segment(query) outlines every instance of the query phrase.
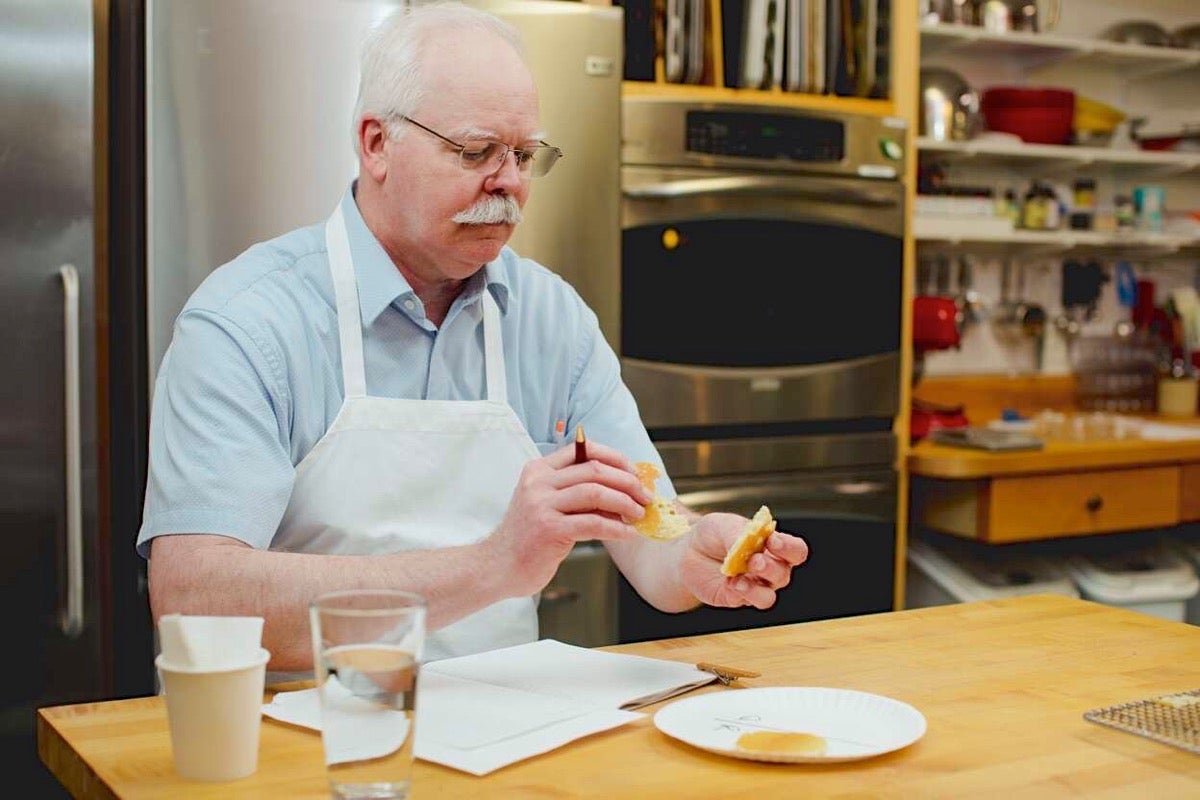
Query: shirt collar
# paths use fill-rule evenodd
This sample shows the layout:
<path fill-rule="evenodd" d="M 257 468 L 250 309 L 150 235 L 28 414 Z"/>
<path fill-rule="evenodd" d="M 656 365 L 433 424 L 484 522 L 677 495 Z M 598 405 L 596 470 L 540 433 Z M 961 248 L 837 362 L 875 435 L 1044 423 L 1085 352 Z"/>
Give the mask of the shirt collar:
<path fill-rule="evenodd" d="M 355 182 L 353 182 L 340 203 L 345 220 L 348 242 L 357 281 L 360 309 L 364 326 L 371 325 L 393 302 L 415 294 L 411 286 L 365 223 L 354 199 Z M 501 256 L 484 266 L 481 279 L 478 273 L 469 280 L 464 291 L 464 301 L 473 302 L 479 298 L 481 280 L 489 287 L 502 313 L 506 311 L 510 291 Z"/>

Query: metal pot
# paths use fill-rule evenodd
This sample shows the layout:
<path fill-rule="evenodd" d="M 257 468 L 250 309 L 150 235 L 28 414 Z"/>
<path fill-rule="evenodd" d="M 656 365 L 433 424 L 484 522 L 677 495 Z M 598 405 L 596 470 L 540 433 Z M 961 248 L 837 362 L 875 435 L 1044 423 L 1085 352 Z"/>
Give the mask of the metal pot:
<path fill-rule="evenodd" d="M 1194 24 L 1179 28 L 1172 33 L 1170 42 L 1171 46 L 1188 49 L 1195 49 L 1200 50 L 1200 24 Z"/>
<path fill-rule="evenodd" d="M 1129 20 L 1112 26 L 1105 31 L 1101 38 L 1120 43 L 1153 46 L 1169 46 L 1171 38 L 1167 31 L 1159 25 L 1151 21 L 1135 20 Z"/>
<path fill-rule="evenodd" d="M 978 126 L 979 97 L 961 75 L 949 69 L 929 67 L 920 70 L 921 113 L 919 123 L 919 134 L 939 141 L 958 141 L 972 138 Z"/>

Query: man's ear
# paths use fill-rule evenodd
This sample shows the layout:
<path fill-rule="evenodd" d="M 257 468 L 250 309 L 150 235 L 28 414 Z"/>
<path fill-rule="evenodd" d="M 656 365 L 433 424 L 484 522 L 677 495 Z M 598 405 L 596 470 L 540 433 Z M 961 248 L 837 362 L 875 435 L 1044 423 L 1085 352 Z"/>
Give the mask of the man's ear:
<path fill-rule="evenodd" d="M 385 146 L 388 140 L 388 132 L 384 123 L 376 117 L 366 116 L 360 119 L 357 132 L 360 152 L 360 157 L 363 170 L 378 182 L 382 182 L 387 172 L 387 166 Z"/>

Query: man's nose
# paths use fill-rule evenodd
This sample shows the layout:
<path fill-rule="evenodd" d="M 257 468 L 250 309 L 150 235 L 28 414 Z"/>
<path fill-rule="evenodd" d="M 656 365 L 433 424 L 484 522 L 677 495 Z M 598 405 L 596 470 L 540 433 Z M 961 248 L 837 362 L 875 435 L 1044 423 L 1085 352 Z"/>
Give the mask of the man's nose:
<path fill-rule="evenodd" d="M 518 158 L 517 151 L 509 148 L 500 159 L 495 172 L 489 177 L 493 180 L 501 180 L 506 183 L 510 182 L 519 183 L 523 182 L 523 175 L 518 164 Z"/>

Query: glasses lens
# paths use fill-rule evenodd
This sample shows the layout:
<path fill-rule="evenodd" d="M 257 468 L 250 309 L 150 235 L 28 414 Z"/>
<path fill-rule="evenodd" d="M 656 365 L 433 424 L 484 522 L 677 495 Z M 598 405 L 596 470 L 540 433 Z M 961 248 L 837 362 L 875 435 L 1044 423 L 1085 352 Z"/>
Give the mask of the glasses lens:
<path fill-rule="evenodd" d="M 498 143 L 482 140 L 472 140 L 464 143 L 461 150 L 460 159 L 463 168 L 472 171 L 495 170 L 499 162 L 507 153 L 507 146 Z"/>
<path fill-rule="evenodd" d="M 563 153 L 557 148 L 552 146 L 539 146 L 529 150 L 531 168 L 530 166 L 531 177 L 541 177 L 548 173 Z"/>
<path fill-rule="evenodd" d="M 469 171 L 485 173 L 489 174 L 501 168 L 505 159 L 511 150 L 519 172 L 532 177 L 540 177 L 548 172 L 561 155 L 561 151 L 557 147 L 547 146 L 540 146 L 524 149 L 513 149 L 504 144 L 485 140 L 472 140 L 464 143 L 460 156 L 460 161 L 463 168 Z"/>

